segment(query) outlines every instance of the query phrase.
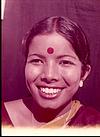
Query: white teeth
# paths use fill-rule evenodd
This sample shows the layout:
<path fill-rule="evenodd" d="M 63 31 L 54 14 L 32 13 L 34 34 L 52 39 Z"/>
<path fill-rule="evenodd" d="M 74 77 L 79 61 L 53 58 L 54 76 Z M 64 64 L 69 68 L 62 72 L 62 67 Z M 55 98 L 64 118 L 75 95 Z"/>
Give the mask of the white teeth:
<path fill-rule="evenodd" d="M 61 91 L 61 89 L 57 89 L 49 88 L 40 88 L 42 92 L 51 94 L 55 94 Z"/>

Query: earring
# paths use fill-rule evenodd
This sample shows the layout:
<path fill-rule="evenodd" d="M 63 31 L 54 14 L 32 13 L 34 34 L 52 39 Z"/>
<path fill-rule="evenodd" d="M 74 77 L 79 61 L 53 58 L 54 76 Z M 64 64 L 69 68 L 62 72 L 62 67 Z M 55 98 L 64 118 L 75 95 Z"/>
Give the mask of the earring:
<path fill-rule="evenodd" d="M 83 87 L 83 81 L 81 79 L 79 85 L 81 87 Z"/>

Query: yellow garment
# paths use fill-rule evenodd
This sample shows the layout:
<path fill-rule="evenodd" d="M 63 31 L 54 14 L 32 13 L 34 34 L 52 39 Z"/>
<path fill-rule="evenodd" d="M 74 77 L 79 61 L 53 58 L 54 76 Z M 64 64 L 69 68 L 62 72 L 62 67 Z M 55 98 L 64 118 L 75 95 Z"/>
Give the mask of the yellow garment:
<path fill-rule="evenodd" d="M 81 105 L 79 101 L 75 100 L 73 101 L 72 102 L 71 109 L 66 113 L 65 114 L 58 117 L 50 122 L 49 122 L 41 127 L 44 128 L 61 128 L 62 127 L 63 128 L 68 126 L 68 124 L 73 117 L 74 115 L 75 117 L 75 115 L 79 109 Z"/>

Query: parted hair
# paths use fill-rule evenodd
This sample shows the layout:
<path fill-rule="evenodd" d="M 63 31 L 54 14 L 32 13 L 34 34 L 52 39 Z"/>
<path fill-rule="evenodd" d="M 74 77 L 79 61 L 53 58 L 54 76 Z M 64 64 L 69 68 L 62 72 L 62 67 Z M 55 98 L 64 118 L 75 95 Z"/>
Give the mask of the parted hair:
<path fill-rule="evenodd" d="M 79 59 L 82 63 L 85 69 L 86 69 L 86 65 L 89 64 L 90 64 L 90 51 L 89 46 L 86 35 L 82 29 L 80 25 L 70 19 L 66 17 L 60 16 L 50 16 L 52 17 L 47 17 L 37 23 L 32 26 L 32 27 L 26 34 L 22 41 L 22 44 L 24 48 L 24 52 L 26 59 L 29 51 L 29 45 L 30 45 L 33 38 L 38 35 L 45 35 L 50 34 L 54 32 L 58 33 L 59 34 L 64 37 L 64 38 L 70 42 L 75 52 Z"/>

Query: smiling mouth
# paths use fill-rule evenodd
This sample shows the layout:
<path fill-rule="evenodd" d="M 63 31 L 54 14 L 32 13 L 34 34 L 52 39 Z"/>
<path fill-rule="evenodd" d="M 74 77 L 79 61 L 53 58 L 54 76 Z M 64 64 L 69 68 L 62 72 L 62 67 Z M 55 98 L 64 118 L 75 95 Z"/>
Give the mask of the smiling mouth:
<path fill-rule="evenodd" d="M 55 88 L 43 87 L 39 87 L 39 92 L 41 96 L 48 99 L 52 99 L 59 96 L 61 92 L 63 89 L 61 88 Z"/>

